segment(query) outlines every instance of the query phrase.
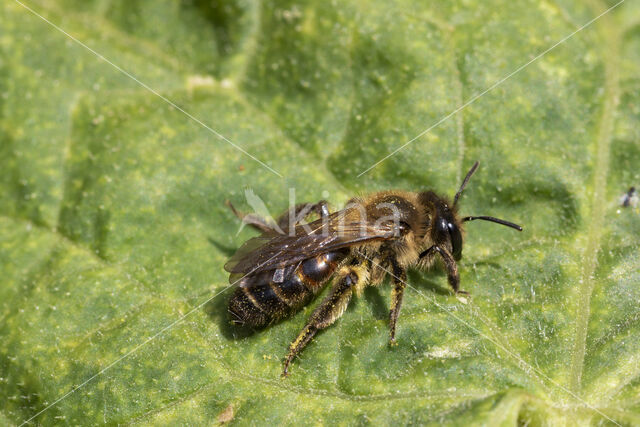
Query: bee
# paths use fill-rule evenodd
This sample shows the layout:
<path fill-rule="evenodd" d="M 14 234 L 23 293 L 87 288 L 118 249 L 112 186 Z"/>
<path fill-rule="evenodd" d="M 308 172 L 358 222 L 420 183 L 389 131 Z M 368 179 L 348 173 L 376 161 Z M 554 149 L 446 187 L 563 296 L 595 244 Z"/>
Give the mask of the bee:
<path fill-rule="evenodd" d="M 330 214 L 326 201 L 298 205 L 285 212 L 274 225 L 255 215 L 245 216 L 245 221 L 263 233 L 247 241 L 225 265 L 232 283 L 237 282 L 237 286 L 229 301 L 228 310 L 233 323 L 255 327 L 262 327 L 292 315 L 308 304 L 329 282 L 333 283 L 328 294 L 312 313 L 305 326 L 291 344 L 283 366 L 283 376 L 287 376 L 290 364 L 320 330 L 327 328 L 342 315 L 354 293 L 359 295 L 364 287 L 381 284 L 388 274 L 393 285 L 389 314 L 390 344 L 395 345 L 396 326 L 406 284 L 408 268 L 428 269 L 439 260 L 447 273 L 448 283 L 456 294 L 468 294 L 461 289 L 457 261 L 461 260 L 463 245 L 463 223 L 475 220 L 491 221 L 521 231 L 520 225 L 489 216 L 459 216 L 457 203 L 466 185 L 478 166 L 476 161 L 464 179 L 452 202 L 432 191 L 415 192 L 395 191 L 378 192 L 362 198 L 352 198 L 342 210 Z M 320 218 L 308 223 L 302 221 L 311 214 L 317 214 Z M 241 214 L 230 205 L 234 213 L 242 219 Z M 289 233 L 281 232 L 283 228 L 289 228 Z"/>

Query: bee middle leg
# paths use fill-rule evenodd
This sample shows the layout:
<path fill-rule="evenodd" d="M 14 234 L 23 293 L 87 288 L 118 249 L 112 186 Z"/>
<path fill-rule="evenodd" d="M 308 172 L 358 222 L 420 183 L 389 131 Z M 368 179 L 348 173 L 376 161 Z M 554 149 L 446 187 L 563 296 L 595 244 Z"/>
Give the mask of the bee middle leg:
<path fill-rule="evenodd" d="M 404 290 L 406 285 L 407 275 L 406 270 L 400 266 L 396 260 L 392 258 L 391 263 L 393 271 L 392 280 L 394 284 L 394 287 L 392 291 L 390 314 L 390 345 L 396 345 L 395 335 L 397 319 L 399 315 L 403 297 Z"/>
<path fill-rule="evenodd" d="M 456 294 L 468 295 L 468 291 L 460 290 L 459 287 L 460 283 L 460 279 L 456 261 L 448 251 L 436 245 L 429 248 L 420 254 L 419 257 L 422 258 L 429 256 L 434 252 L 437 252 L 441 257 L 444 263 L 445 267 L 447 271 L 448 281 L 450 285 L 453 289 Z"/>
<path fill-rule="evenodd" d="M 307 322 L 305 326 L 294 341 L 290 345 L 288 354 L 285 360 L 282 375 L 287 377 L 289 365 L 293 360 L 305 347 L 309 343 L 319 330 L 325 329 L 332 324 L 342 315 L 348 304 L 352 296 L 354 288 L 360 279 L 360 277 L 355 269 L 351 268 L 338 279 L 328 295 L 314 311 Z"/>

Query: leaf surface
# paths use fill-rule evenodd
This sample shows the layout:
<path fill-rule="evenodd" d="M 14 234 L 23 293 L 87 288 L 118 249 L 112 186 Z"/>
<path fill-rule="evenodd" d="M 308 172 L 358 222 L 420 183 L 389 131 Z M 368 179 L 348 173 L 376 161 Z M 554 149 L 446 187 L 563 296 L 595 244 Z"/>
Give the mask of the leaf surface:
<path fill-rule="evenodd" d="M 640 213 L 637 207 L 621 208 L 619 199 L 631 185 L 640 186 L 640 78 L 640 6 L 629 0 L 560 44 L 552 47 L 616 3 L 561 1 L 411 2 L 407 1 L 315 2 L 188 1 L 133 2 L 28 0 L 0 6 L 0 396 L 1 424 L 190 423 L 232 422 L 242 424 L 396 424 L 511 425 L 640 423 Z M 223 202 L 248 210 L 243 191 L 250 187 L 275 217 L 287 207 L 293 188 L 297 202 L 327 198 L 336 209 L 355 194 L 381 189 L 432 190 L 451 196 L 475 159 L 482 164 L 461 201 L 463 214 L 492 215 L 524 224 L 524 233 L 482 222 L 468 223 L 460 278 L 471 299 L 452 297 L 442 271 L 411 272 L 398 327 L 398 346 L 388 347 L 389 285 L 364 290 L 335 325 L 318 335 L 294 364 L 289 378 L 280 379 L 282 357 L 316 304 L 311 304 L 291 319 L 247 336 L 228 325 L 225 260 L 255 232 L 241 226 Z M 413 139 L 410 144 L 359 177 L 372 165 Z"/>

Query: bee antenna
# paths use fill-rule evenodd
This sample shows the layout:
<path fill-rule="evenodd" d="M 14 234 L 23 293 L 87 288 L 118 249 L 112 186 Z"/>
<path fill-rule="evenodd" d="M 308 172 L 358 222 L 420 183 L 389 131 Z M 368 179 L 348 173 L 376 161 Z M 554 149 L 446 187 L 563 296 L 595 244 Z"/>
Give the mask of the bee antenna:
<path fill-rule="evenodd" d="M 475 220 L 483 220 L 492 222 L 507 226 L 515 229 L 519 231 L 523 231 L 522 227 L 514 223 L 504 220 L 493 217 L 487 216 L 469 216 L 462 219 L 463 222 Z"/>
<path fill-rule="evenodd" d="M 468 172 L 463 181 L 459 189 L 454 198 L 454 199 L 453 205 L 455 206 L 456 205 L 459 198 L 471 177 L 478 167 L 479 166 L 479 162 L 477 160 Z"/>

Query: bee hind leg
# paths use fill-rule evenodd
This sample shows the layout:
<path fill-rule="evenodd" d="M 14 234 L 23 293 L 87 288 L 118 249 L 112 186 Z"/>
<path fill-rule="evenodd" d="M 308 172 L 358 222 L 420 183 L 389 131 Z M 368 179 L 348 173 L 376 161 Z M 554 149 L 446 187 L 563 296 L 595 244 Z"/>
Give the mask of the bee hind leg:
<path fill-rule="evenodd" d="M 290 344 L 289 351 L 284 363 L 282 377 L 288 376 L 288 369 L 290 364 L 293 360 L 305 347 L 312 339 L 318 331 L 326 328 L 332 324 L 342 315 L 348 304 L 359 278 L 356 272 L 350 271 L 338 280 L 331 290 L 329 294 L 315 310 L 310 317 L 307 323 L 296 339 Z"/>
<path fill-rule="evenodd" d="M 280 229 L 286 230 L 293 219 L 293 226 L 297 225 L 309 215 L 316 212 L 320 217 L 325 218 L 329 216 L 328 204 L 324 199 L 314 204 L 308 203 L 304 203 L 297 205 L 293 208 L 284 212 L 277 220 L 277 224 Z M 247 224 L 262 232 L 269 232 L 274 230 L 274 227 L 267 222 L 267 220 L 254 213 L 246 214 L 237 210 L 229 200 L 226 200 L 225 203 L 231 210 L 235 216 Z"/>
<path fill-rule="evenodd" d="M 293 221 L 293 226 L 297 225 L 305 219 L 311 214 L 314 213 L 318 214 L 321 218 L 325 218 L 329 216 L 329 211 L 327 202 L 324 199 L 314 204 L 310 203 L 305 203 L 299 204 L 292 208 L 286 211 L 279 217 L 277 222 L 279 227 L 284 230 L 288 228 Z"/>
<path fill-rule="evenodd" d="M 253 213 L 245 214 L 237 210 L 229 200 L 226 200 L 225 203 L 231 210 L 235 216 L 245 223 L 251 226 L 260 231 L 265 232 L 273 231 L 273 227 L 271 227 L 265 219 L 258 215 Z"/>

